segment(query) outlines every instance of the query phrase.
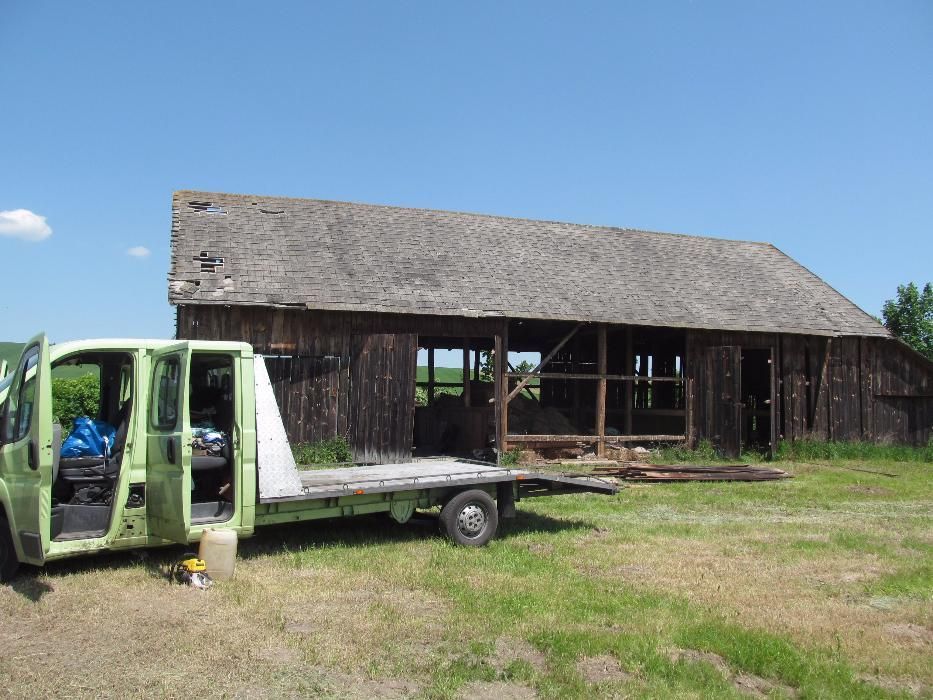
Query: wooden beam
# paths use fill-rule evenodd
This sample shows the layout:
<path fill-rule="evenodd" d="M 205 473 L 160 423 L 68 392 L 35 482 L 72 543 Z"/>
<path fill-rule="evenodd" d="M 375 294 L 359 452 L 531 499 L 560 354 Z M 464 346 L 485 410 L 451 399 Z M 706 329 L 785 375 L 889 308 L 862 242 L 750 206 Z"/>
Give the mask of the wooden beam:
<path fill-rule="evenodd" d="M 508 391 L 508 380 L 506 376 L 508 345 L 508 320 L 505 319 L 501 332 L 495 336 L 494 361 L 495 394 L 494 398 L 496 410 L 496 447 L 499 459 L 508 451 L 508 445 L 506 437 L 508 432 L 508 402 L 506 398 Z"/>
<path fill-rule="evenodd" d="M 580 426 L 581 406 L 581 388 L 578 382 L 573 381 L 570 386 L 572 397 L 572 423 L 576 426 Z M 569 356 L 570 355 L 569 373 L 575 373 L 581 363 L 582 351 L 581 337 L 578 333 L 572 340 Z M 563 367 L 567 367 L 566 361 Z"/>
<path fill-rule="evenodd" d="M 480 359 L 481 351 L 477 348 L 474 353 L 473 378 L 476 382 L 480 380 Z"/>
<path fill-rule="evenodd" d="M 529 376 L 522 380 L 505 398 L 506 404 L 514 398 L 530 381 L 533 375 L 537 375 L 540 371 L 560 350 L 577 332 L 584 324 L 579 323 L 566 335 L 562 339 L 532 371 Z"/>
<path fill-rule="evenodd" d="M 632 433 L 632 413 L 634 401 L 633 394 L 633 384 L 627 381 L 623 387 L 624 417 L 624 431 L 627 435 Z M 631 325 L 626 327 L 625 352 L 625 373 L 634 372 L 633 343 L 633 334 Z"/>
<path fill-rule="evenodd" d="M 506 373 L 507 378 L 511 378 L 521 376 L 525 376 L 525 374 L 516 372 L 515 368 L 508 362 L 508 367 L 511 371 Z M 538 398 L 534 394 L 529 386 L 526 386 L 524 389 L 527 393 L 529 397 L 537 402 Z"/>
<path fill-rule="evenodd" d="M 435 392 L 435 376 L 434 353 L 434 348 L 428 348 L 428 406 L 434 402 Z"/>
<path fill-rule="evenodd" d="M 522 373 L 516 372 L 507 372 L 508 378 L 528 377 L 532 379 L 536 378 L 549 379 L 573 379 L 596 380 L 605 379 L 611 381 L 640 382 L 650 383 L 651 382 L 665 382 L 684 383 L 686 378 L 669 376 L 659 377 L 656 376 L 648 377 L 637 375 L 571 373 L 543 373 L 533 374 L 529 372 Z"/>
<path fill-rule="evenodd" d="M 470 364 L 470 340 L 464 337 L 463 344 L 463 360 L 462 364 L 463 398 L 464 406 L 468 408 L 471 406 Z"/>
<path fill-rule="evenodd" d="M 599 443 L 599 437 L 595 435 L 525 435 L 515 434 L 507 436 L 508 442 L 514 443 Z M 607 445 L 623 442 L 647 442 L 680 441 L 686 440 L 686 435 L 613 435 L 604 437 Z"/>
<path fill-rule="evenodd" d="M 596 432 L 599 440 L 597 444 L 597 457 L 605 457 L 605 428 L 607 381 L 605 376 L 607 369 L 607 340 L 606 327 L 603 323 L 597 327 L 597 370 L 600 377 L 598 381 L 596 396 Z"/>

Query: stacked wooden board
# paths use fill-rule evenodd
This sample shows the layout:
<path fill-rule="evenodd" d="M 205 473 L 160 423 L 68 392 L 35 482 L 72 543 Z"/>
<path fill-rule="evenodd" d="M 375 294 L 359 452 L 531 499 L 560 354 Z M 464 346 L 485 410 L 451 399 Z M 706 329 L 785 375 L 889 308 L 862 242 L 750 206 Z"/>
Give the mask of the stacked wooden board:
<path fill-rule="evenodd" d="M 697 466 L 689 465 L 658 465 L 636 462 L 624 462 L 617 466 L 596 466 L 591 473 L 595 476 L 610 476 L 631 481 L 650 482 L 689 481 L 762 481 L 792 478 L 791 474 L 777 468 L 755 467 L 748 465 Z"/>

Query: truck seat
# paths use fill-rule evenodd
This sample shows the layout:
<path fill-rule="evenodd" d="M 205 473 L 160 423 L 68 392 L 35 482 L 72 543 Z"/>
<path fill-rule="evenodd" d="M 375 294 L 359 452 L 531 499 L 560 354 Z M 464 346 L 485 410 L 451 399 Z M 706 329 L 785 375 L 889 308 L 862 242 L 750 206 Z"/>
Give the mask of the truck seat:
<path fill-rule="evenodd" d="M 106 481 L 113 481 L 119 473 L 128 433 L 131 410 L 131 399 L 125 402 L 118 415 L 118 427 L 115 433 L 114 440 L 109 459 L 102 456 L 59 458 L 58 478 L 66 482 L 79 484 L 84 483 Z"/>

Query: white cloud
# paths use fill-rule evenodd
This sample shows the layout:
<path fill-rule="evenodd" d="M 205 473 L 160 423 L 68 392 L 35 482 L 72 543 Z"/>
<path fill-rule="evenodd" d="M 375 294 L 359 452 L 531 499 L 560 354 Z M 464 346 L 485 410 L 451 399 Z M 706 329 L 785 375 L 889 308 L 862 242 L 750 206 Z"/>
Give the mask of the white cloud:
<path fill-rule="evenodd" d="M 137 246 L 129 248 L 126 253 L 132 257 L 143 258 L 150 256 L 151 251 L 147 248 L 143 246 Z"/>
<path fill-rule="evenodd" d="M 0 236 L 7 236 L 33 242 L 40 241 L 52 235 L 52 229 L 46 222 L 46 217 L 38 215 L 26 209 L 15 209 L 17 210 L 0 211 Z"/>

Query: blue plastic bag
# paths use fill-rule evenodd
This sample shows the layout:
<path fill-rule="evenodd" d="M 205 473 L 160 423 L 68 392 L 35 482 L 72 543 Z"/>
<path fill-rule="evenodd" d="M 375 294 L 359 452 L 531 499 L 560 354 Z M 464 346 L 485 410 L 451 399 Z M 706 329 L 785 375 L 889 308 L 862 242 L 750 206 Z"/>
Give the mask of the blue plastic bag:
<path fill-rule="evenodd" d="M 98 457 L 109 456 L 109 452 L 113 445 L 115 436 L 115 428 L 104 421 L 92 420 L 86 416 L 74 418 L 73 430 L 62 445 L 61 456 L 66 458 L 85 457 Z M 105 437 L 107 442 L 105 447 Z"/>

